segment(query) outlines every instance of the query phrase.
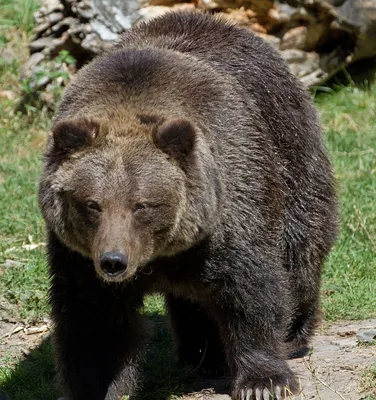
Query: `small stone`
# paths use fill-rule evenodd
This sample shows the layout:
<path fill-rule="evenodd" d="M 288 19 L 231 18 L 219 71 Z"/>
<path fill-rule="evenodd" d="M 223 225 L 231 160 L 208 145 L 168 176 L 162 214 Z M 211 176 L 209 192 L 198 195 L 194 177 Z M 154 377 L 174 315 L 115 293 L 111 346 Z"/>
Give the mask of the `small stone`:
<path fill-rule="evenodd" d="M 139 10 L 140 19 L 136 23 L 145 22 L 156 17 L 158 17 L 165 14 L 170 11 L 171 11 L 171 8 L 166 6 L 147 6 L 149 7 L 144 7 Z"/>
<path fill-rule="evenodd" d="M 44 54 L 40 53 L 42 52 L 38 52 L 32 54 L 22 67 L 21 74 L 21 79 L 24 79 L 33 75 L 34 69 L 34 68 L 42 62 L 45 58 Z"/>
<path fill-rule="evenodd" d="M 256 17 L 255 19 L 256 15 L 252 10 L 247 10 L 246 11 L 244 7 L 239 8 L 241 9 L 227 9 L 225 13 L 220 13 L 223 17 L 237 24 L 238 25 L 248 27 L 253 23 L 257 22 Z"/>
<path fill-rule="evenodd" d="M 35 34 L 36 34 L 38 38 L 40 35 L 41 34 L 49 29 L 51 25 L 48 21 L 44 22 L 43 22 L 37 25 L 34 29 Z"/>
<path fill-rule="evenodd" d="M 0 98 L 4 98 L 10 100 L 14 100 L 16 98 L 16 94 L 12 91 L 8 90 L 1 90 L 0 93 Z"/>
<path fill-rule="evenodd" d="M 282 51 L 281 56 L 289 63 L 296 62 L 300 62 L 305 61 L 307 57 L 306 52 L 299 50 L 292 49 L 290 50 L 286 50 Z"/>
<path fill-rule="evenodd" d="M 273 35 L 264 34 L 264 33 L 257 32 L 257 36 L 261 37 L 263 39 L 274 47 L 278 49 L 280 48 L 281 39 Z"/>
<path fill-rule="evenodd" d="M 252 31 L 266 34 L 267 32 L 267 31 L 261 24 L 257 23 L 253 23 L 250 27 Z"/>
<path fill-rule="evenodd" d="M 299 49 L 304 50 L 307 39 L 307 28 L 304 26 L 298 26 L 300 27 L 293 28 L 287 31 L 284 35 L 281 42 L 281 48 L 282 50 L 289 49 Z"/>
<path fill-rule="evenodd" d="M 0 57 L 8 63 L 10 63 L 17 59 L 18 57 L 16 53 L 10 46 L 6 45 L 0 52 Z"/>
<path fill-rule="evenodd" d="M 23 267 L 25 264 L 19 261 L 8 259 L 1 265 L 5 268 L 19 267 Z"/>
<path fill-rule="evenodd" d="M 81 43 L 81 47 L 85 50 L 86 50 L 90 53 L 98 54 L 103 51 L 104 47 L 104 44 L 98 34 L 93 32 L 86 35 L 86 36 Z"/>
<path fill-rule="evenodd" d="M 153 5 L 172 5 L 178 2 L 175 0 L 149 0 L 148 3 L 148 4 Z"/>
<path fill-rule="evenodd" d="M 286 14 L 282 13 L 277 9 L 273 8 L 272 8 L 268 11 L 267 15 L 272 24 L 277 26 L 288 22 L 289 18 Z"/>
<path fill-rule="evenodd" d="M 342 349 L 347 349 L 356 347 L 356 339 L 353 337 L 350 337 L 346 338 L 338 338 L 332 342 L 333 344 L 338 346 Z"/>
<path fill-rule="evenodd" d="M 375 341 L 376 337 L 376 329 L 370 329 L 372 330 L 365 331 L 361 331 L 357 334 L 357 338 L 360 343 L 372 343 Z"/>
<path fill-rule="evenodd" d="M 51 13 L 48 17 L 48 20 L 51 25 L 55 24 L 56 23 L 64 18 L 64 14 L 61 12 L 53 12 L 55 13 Z"/>
<path fill-rule="evenodd" d="M 39 52 L 40 51 L 47 47 L 48 48 L 54 47 L 54 38 L 50 37 L 43 37 L 41 38 L 36 40 L 30 43 L 29 48 L 31 53 Z"/>

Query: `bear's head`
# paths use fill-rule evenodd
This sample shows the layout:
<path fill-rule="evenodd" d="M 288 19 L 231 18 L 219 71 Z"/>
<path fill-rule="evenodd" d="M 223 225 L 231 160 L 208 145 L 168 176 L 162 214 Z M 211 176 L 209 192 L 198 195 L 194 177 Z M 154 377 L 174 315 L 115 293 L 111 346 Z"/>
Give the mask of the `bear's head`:
<path fill-rule="evenodd" d="M 78 118 L 61 120 L 54 124 L 47 149 L 39 194 L 40 207 L 47 224 L 67 247 L 93 260 L 97 272 L 105 281 L 118 282 L 130 279 L 146 265 L 159 257 L 169 257 L 188 249 L 213 231 L 218 219 L 220 196 L 220 181 L 211 148 L 205 139 L 202 131 L 185 118 L 162 118 L 146 115 L 136 115 L 126 119 L 114 117 L 91 119 Z"/>

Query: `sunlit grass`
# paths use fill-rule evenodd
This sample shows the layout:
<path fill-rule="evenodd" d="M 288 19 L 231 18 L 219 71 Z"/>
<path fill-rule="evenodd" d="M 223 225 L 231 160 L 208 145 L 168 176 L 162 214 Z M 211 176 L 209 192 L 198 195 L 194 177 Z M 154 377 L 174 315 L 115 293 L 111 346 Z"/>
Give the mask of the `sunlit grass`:
<path fill-rule="evenodd" d="M 365 318 L 375 314 L 376 308 L 376 217 L 375 205 L 376 187 L 376 85 L 362 90 L 354 87 L 344 87 L 332 94 L 321 96 L 317 99 L 317 105 L 322 114 L 322 118 L 326 133 L 326 138 L 333 162 L 338 184 L 338 192 L 341 214 L 341 235 L 334 250 L 331 254 L 324 270 L 323 283 L 324 294 L 322 302 L 326 318 L 332 320 L 344 318 Z"/>

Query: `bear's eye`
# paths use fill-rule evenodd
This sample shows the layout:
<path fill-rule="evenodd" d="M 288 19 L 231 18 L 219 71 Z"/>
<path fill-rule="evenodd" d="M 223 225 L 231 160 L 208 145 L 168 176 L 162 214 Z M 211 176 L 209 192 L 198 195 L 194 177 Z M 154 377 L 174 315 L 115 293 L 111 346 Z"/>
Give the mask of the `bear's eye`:
<path fill-rule="evenodd" d="M 133 208 L 133 212 L 142 211 L 140 210 L 145 210 L 148 206 L 147 204 L 143 203 L 136 203 Z"/>
<path fill-rule="evenodd" d="M 92 200 L 90 200 L 86 202 L 86 207 L 91 211 L 101 212 L 102 210 L 99 204 L 96 202 Z"/>

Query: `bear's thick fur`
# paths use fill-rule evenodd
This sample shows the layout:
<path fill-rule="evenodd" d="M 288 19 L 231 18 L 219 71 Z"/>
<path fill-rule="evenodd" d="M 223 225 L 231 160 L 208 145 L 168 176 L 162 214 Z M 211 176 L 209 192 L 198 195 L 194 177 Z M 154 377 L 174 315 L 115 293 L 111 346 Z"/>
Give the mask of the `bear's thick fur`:
<path fill-rule="evenodd" d="M 265 42 L 248 31 L 209 15 L 182 13 L 171 13 L 134 28 L 125 33 L 120 44 L 82 69 L 66 91 L 57 112 L 48 144 L 40 187 L 40 206 L 47 225 L 49 261 L 52 281 L 51 298 L 57 366 L 63 392 L 67 400 L 114 400 L 126 393 L 133 395 L 137 390 L 138 360 L 145 334 L 139 310 L 145 294 L 159 292 L 165 296 L 179 360 L 213 373 L 228 367 L 231 375 L 233 399 L 267 398 L 267 389 L 282 399 L 288 386 L 292 392 L 298 391 L 298 383 L 286 362 L 287 355 L 305 350 L 317 321 L 321 268 L 337 234 L 337 214 L 331 169 L 323 146 L 320 127 L 309 97 L 277 53 Z"/>

